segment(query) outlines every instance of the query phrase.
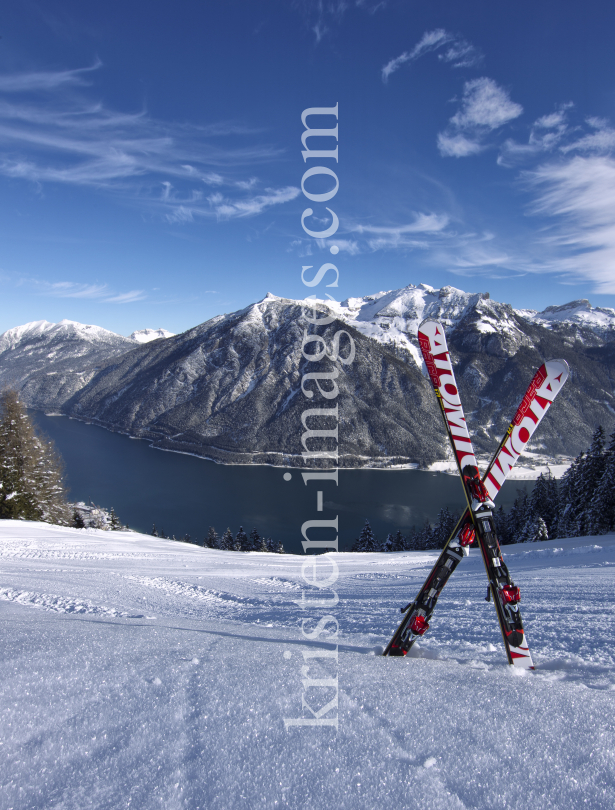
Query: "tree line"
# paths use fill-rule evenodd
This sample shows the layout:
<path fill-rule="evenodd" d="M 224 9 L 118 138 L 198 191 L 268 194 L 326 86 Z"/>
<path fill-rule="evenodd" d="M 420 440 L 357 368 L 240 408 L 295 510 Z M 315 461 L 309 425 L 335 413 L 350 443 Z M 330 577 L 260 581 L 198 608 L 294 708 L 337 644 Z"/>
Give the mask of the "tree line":
<path fill-rule="evenodd" d="M 494 522 L 499 541 L 503 545 L 517 543 L 534 542 L 571 537 L 606 534 L 615 531 L 615 431 L 607 444 L 604 430 L 600 425 L 593 435 L 590 447 L 579 455 L 565 473 L 559 482 L 550 474 L 539 476 L 530 494 L 520 489 L 512 506 L 508 511 L 501 507 L 494 511 Z M 351 550 L 360 552 L 420 550 L 439 550 L 446 544 L 462 513 L 453 514 L 446 507 L 440 511 L 435 525 L 428 522 L 420 529 L 412 528 L 407 536 L 400 531 L 390 534 L 383 540 L 377 540 L 367 519 Z"/>
<path fill-rule="evenodd" d="M 68 526 L 73 525 L 73 511 L 67 500 L 67 494 L 63 481 L 63 464 L 52 444 L 37 435 L 23 405 L 14 391 L 8 389 L 0 396 L 0 518 L 39 521 Z"/>
<path fill-rule="evenodd" d="M 187 534 L 179 538 L 174 536 L 170 538 L 161 530 L 154 525 L 151 532 L 152 536 L 170 539 L 196 545 L 200 547 L 226 551 L 254 551 L 272 553 L 284 553 L 283 544 L 268 537 L 261 537 L 255 527 L 248 536 L 241 525 L 235 536 L 228 527 L 220 537 L 214 527 L 210 527 L 206 536 L 201 540 L 194 538 Z"/>

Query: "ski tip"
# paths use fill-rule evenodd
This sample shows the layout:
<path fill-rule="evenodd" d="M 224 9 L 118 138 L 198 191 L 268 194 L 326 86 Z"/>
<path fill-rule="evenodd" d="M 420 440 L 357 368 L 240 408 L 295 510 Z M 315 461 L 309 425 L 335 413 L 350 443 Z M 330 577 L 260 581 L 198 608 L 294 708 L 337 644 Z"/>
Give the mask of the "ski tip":
<path fill-rule="evenodd" d="M 438 320 L 434 318 L 425 318 L 420 324 L 417 331 L 424 331 L 424 327 L 430 324 L 432 324 L 443 329 L 442 323 Z"/>
<path fill-rule="evenodd" d="M 556 359 L 552 360 L 546 361 L 545 365 L 550 376 L 556 376 L 561 373 L 562 374 L 561 383 L 563 385 L 569 375 L 570 371 L 569 365 L 567 361 L 563 359 Z"/>

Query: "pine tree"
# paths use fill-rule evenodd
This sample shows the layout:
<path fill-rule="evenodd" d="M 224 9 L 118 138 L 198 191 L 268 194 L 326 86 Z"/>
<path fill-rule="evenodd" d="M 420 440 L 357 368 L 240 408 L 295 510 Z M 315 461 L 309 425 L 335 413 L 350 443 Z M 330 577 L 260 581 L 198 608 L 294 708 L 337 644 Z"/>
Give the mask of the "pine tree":
<path fill-rule="evenodd" d="M 77 509 L 73 509 L 72 527 L 81 529 L 85 527 L 85 523 L 81 514 Z"/>
<path fill-rule="evenodd" d="M 557 517 L 557 484 L 550 472 L 546 477 L 542 472 L 536 480 L 532 491 L 528 499 L 528 508 L 529 514 L 533 517 L 539 516 L 543 519 L 550 534 L 554 530 Z"/>
<path fill-rule="evenodd" d="M 112 507 L 110 511 L 110 527 L 112 531 L 120 531 L 124 528 L 121 523 L 117 515 Z"/>
<path fill-rule="evenodd" d="M 226 551 L 234 550 L 235 541 L 232 534 L 231 530 L 227 527 L 220 541 L 219 549 Z"/>
<path fill-rule="evenodd" d="M 150 536 L 159 537 L 159 534 L 155 524 L 154 523 L 151 531 L 150 533 L 152 535 Z"/>
<path fill-rule="evenodd" d="M 355 542 L 352 548 L 352 551 L 363 552 L 371 552 L 376 551 L 376 542 L 369 522 L 366 518 L 365 524 L 358 539 Z"/>
<path fill-rule="evenodd" d="M 522 532 L 519 542 L 534 542 L 545 541 L 549 539 L 546 523 L 540 515 L 535 515 L 528 520 Z"/>
<path fill-rule="evenodd" d="M 434 537 L 433 529 L 428 519 L 426 519 L 422 529 L 417 533 L 416 540 L 416 550 L 426 550 L 432 548 L 432 545 Z"/>
<path fill-rule="evenodd" d="M 493 512 L 493 518 L 496 534 L 500 545 L 504 545 L 509 543 L 507 528 L 507 515 L 502 505 Z"/>
<path fill-rule="evenodd" d="M 579 507 L 577 517 L 579 528 L 579 534 L 585 536 L 589 531 L 591 504 L 604 471 L 606 458 L 604 453 L 605 439 L 603 427 L 599 426 L 593 435 L 591 445 L 585 457 L 579 487 Z"/>
<path fill-rule="evenodd" d="M 380 547 L 380 551 L 385 552 L 393 552 L 394 540 L 393 534 L 389 533 L 386 538 L 383 542 Z"/>
<path fill-rule="evenodd" d="M 249 536 L 249 551 L 259 551 L 261 544 L 261 538 L 255 526 Z"/>
<path fill-rule="evenodd" d="M 270 551 L 269 546 L 270 539 L 266 538 L 267 537 L 262 537 L 260 546 L 258 550 L 261 552 L 266 553 Z"/>
<path fill-rule="evenodd" d="M 521 536 L 528 519 L 528 498 L 527 493 L 523 490 L 517 490 L 517 496 L 506 518 L 505 524 L 506 526 L 506 535 L 510 544 L 515 543 L 522 542 Z"/>
<path fill-rule="evenodd" d="M 604 469 L 587 511 L 588 525 L 589 534 L 605 534 L 615 529 L 615 431 L 611 436 L 610 444 L 604 455 Z"/>
<path fill-rule="evenodd" d="M 414 525 L 411 530 L 409 535 L 405 539 L 404 546 L 404 550 L 410 550 L 414 551 L 420 549 L 420 534 Z"/>
<path fill-rule="evenodd" d="M 558 538 L 562 538 L 578 536 L 580 532 L 580 523 L 579 518 L 582 506 L 580 497 L 582 473 L 584 464 L 585 453 L 581 452 L 562 476 L 559 489 L 560 493 L 558 507 L 557 532 Z"/>
<path fill-rule="evenodd" d="M 406 538 L 402 535 L 401 530 L 398 529 L 393 539 L 393 551 L 397 552 L 405 550 L 406 546 Z"/>
<path fill-rule="evenodd" d="M 62 481 L 63 469 L 61 460 L 51 444 L 37 435 L 23 405 L 14 391 L 8 390 L 0 398 L 0 518 L 34 520 L 68 526 L 72 524 L 72 511 L 67 502 L 65 489 Z"/>
<path fill-rule="evenodd" d="M 458 518 L 453 516 L 446 506 L 439 511 L 438 522 L 432 533 L 431 544 L 428 548 L 436 549 L 442 549 L 450 536 L 457 522 Z"/>
<path fill-rule="evenodd" d="M 235 539 L 234 550 L 239 551 L 247 551 L 249 550 L 248 546 L 249 542 L 248 537 L 241 525 Z"/>
<path fill-rule="evenodd" d="M 216 549 L 220 548 L 220 540 L 216 531 L 214 527 L 210 525 L 207 535 L 204 540 L 204 546 L 212 549 Z"/>

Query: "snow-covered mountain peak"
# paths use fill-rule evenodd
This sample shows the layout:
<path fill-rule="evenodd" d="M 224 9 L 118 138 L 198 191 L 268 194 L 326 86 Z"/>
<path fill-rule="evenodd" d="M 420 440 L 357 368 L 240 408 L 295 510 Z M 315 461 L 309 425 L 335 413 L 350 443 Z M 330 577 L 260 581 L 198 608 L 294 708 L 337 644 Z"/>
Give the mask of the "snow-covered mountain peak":
<path fill-rule="evenodd" d="M 0 336 L 0 352 L 10 349 L 15 349 L 23 343 L 39 338 L 50 340 L 57 339 L 73 339 L 107 343 L 114 342 L 118 339 L 125 340 L 115 333 L 95 325 L 86 325 L 69 319 L 64 319 L 58 323 L 53 323 L 43 320 L 28 323 L 9 329 Z"/>
<path fill-rule="evenodd" d="M 166 339 L 174 336 L 176 334 L 162 328 L 155 329 L 145 328 L 145 329 L 134 331 L 129 337 L 139 343 L 145 343 L 162 338 Z"/>
<path fill-rule="evenodd" d="M 446 286 L 439 289 L 424 283 L 417 285 L 410 284 L 400 289 L 382 292 L 359 298 L 348 298 L 336 308 L 339 315 L 365 334 L 383 343 L 409 352 L 420 367 L 421 363 L 416 336 L 421 321 L 428 317 L 435 317 L 449 327 L 455 327 L 470 310 L 480 312 L 481 320 L 479 331 L 491 331 L 491 323 L 495 314 L 493 309 L 504 306 L 491 301 L 488 293 L 467 293 L 451 286 Z M 478 310 L 479 304 L 486 304 Z"/>
<path fill-rule="evenodd" d="M 593 307 L 588 299 L 578 299 L 562 305 L 546 307 L 542 312 L 531 310 L 517 310 L 518 314 L 525 318 L 548 328 L 552 328 L 559 324 L 567 324 L 588 329 L 603 338 L 608 336 L 615 335 L 615 309 L 599 307 Z"/>
<path fill-rule="evenodd" d="M 45 320 L 41 320 L 27 323 L 7 330 L 0 336 L 0 352 L 9 349 L 14 348 L 25 339 L 28 340 L 42 334 L 55 325 Z"/>

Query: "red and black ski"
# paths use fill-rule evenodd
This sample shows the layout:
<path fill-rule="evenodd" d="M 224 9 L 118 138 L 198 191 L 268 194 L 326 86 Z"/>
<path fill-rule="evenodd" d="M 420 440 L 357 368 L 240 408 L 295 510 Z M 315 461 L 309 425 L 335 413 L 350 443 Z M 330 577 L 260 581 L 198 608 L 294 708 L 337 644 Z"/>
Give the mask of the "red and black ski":
<path fill-rule="evenodd" d="M 564 360 L 550 361 L 542 365 L 536 373 L 483 478 L 480 477 L 458 392 L 443 328 L 439 322 L 428 319 L 419 326 L 419 343 L 440 406 L 466 495 L 467 507 L 415 600 L 402 610 L 406 615 L 385 650 L 383 655 L 405 655 L 416 640 L 426 632 L 438 598 L 444 586 L 476 537 L 483 557 L 500 625 L 509 663 L 526 668 L 533 667 L 524 632 L 518 604 L 520 597 L 519 589 L 513 583 L 503 560 L 494 527 L 492 511 L 494 498 L 568 376 L 568 366 Z"/>

